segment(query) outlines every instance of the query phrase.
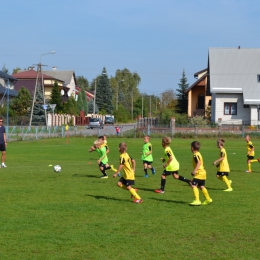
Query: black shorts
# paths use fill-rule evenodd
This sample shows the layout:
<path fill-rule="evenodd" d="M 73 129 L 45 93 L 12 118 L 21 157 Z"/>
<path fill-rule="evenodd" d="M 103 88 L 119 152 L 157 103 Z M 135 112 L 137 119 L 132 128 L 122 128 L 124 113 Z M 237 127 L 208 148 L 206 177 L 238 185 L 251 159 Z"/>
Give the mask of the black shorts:
<path fill-rule="evenodd" d="M 178 174 L 178 171 L 169 171 L 163 170 L 165 171 L 161 174 L 167 176 L 171 175 Z"/>
<path fill-rule="evenodd" d="M 205 180 L 202 180 L 194 178 L 191 182 L 191 185 L 193 186 L 202 187 L 200 186 L 205 186 Z"/>
<path fill-rule="evenodd" d="M 251 156 L 247 155 L 247 159 L 249 160 L 253 160 L 254 158 L 254 156 Z"/>
<path fill-rule="evenodd" d="M 105 164 L 101 162 L 100 161 L 99 167 L 105 167 L 107 165 Z"/>
<path fill-rule="evenodd" d="M 0 151 L 6 151 L 6 148 L 5 143 L 0 143 Z"/>
<path fill-rule="evenodd" d="M 151 162 L 143 160 L 143 164 L 151 165 L 153 162 L 154 161 L 149 161 Z"/>
<path fill-rule="evenodd" d="M 135 185 L 135 180 L 127 180 L 122 177 L 119 179 L 119 183 L 120 182 L 125 185 L 126 185 L 126 187 L 130 186 Z"/>
<path fill-rule="evenodd" d="M 219 176 L 229 176 L 229 172 L 220 172 L 218 171 L 216 175 Z"/>

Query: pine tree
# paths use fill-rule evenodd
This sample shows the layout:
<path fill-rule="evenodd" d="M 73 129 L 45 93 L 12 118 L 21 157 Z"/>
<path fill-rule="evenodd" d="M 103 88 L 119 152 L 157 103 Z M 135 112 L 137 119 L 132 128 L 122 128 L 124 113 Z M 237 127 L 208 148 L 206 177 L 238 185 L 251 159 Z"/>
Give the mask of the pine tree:
<path fill-rule="evenodd" d="M 24 116 L 28 114 L 28 107 L 31 107 L 32 99 L 32 98 L 29 91 L 25 87 L 21 87 L 21 88 L 18 92 L 18 96 L 13 99 L 11 107 L 15 111 L 18 116 Z"/>
<path fill-rule="evenodd" d="M 177 95 L 176 93 L 178 104 L 177 102 L 177 107 L 178 111 L 180 114 L 187 113 L 188 107 L 188 96 L 186 92 L 187 88 L 188 90 L 189 84 L 188 85 L 187 80 L 186 75 L 184 70 L 183 69 L 182 78 L 180 80 L 179 87 L 180 88 L 176 89 L 177 93 Z"/>
<path fill-rule="evenodd" d="M 82 93 L 81 92 L 78 92 L 77 101 L 77 106 L 78 112 L 79 112 L 84 109 L 82 109 L 83 107 Z"/>
<path fill-rule="evenodd" d="M 96 104 L 98 107 L 100 111 L 104 111 L 108 114 L 112 114 L 113 112 L 112 93 L 109 80 L 107 74 L 106 75 L 106 70 L 107 69 L 103 68 L 102 74 L 99 78 L 99 79 L 97 83 L 96 94 Z"/>
<path fill-rule="evenodd" d="M 46 123 L 45 115 L 45 111 L 43 107 L 43 93 L 41 85 L 40 87 L 39 85 L 36 91 L 35 100 L 33 111 L 32 120 L 32 125 L 45 125 Z"/>
<path fill-rule="evenodd" d="M 56 104 L 56 105 L 55 109 L 56 113 L 62 112 L 63 110 L 62 98 L 60 92 L 58 85 L 58 84 L 59 83 L 55 82 L 52 90 L 50 95 L 51 99 L 49 100 L 49 104 Z"/>
<path fill-rule="evenodd" d="M 88 113 L 88 103 L 86 93 L 84 89 L 82 87 L 81 92 L 83 105 L 82 110 L 83 110 L 85 115 L 89 114 Z"/>
<path fill-rule="evenodd" d="M 70 96 L 67 102 L 65 103 L 64 108 L 65 112 L 64 110 L 65 113 L 70 115 L 74 115 L 76 116 L 78 114 L 77 103 L 75 99 L 74 100 L 74 96 Z"/>
<path fill-rule="evenodd" d="M 88 103 L 88 113 L 92 114 L 94 111 L 94 102 L 92 98 Z M 95 113 L 99 114 L 97 113 L 99 113 L 99 109 L 97 105 L 95 107 Z"/>

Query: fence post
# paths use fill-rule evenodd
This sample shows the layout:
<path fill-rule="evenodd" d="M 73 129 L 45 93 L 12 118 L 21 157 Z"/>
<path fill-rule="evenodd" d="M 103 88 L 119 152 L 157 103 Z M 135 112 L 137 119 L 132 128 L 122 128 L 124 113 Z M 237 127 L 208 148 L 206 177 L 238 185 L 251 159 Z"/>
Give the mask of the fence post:
<path fill-rule="evenodd" d="M 174 135 L 175 125 L 175 117 L 171 117 L 170 126 L 171 133 L 171 137 L 175 136 Z"/>
<path fill-rule="evenodd" d="M 242 126 L 242 137 L 246 136 L 245 135 L 245 128 L 243 124 Z"/>
<path fill-rule="evenodd" d="M 150 124 L 148 124 L 147 134 L 150 136 Z"/>

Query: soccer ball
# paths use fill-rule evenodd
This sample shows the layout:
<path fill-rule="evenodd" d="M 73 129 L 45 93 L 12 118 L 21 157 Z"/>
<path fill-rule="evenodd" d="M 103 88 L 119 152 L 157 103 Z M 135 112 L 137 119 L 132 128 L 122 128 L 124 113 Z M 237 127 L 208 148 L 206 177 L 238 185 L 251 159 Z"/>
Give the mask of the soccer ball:
<path fill-rule="evenodd" d="M 57 165 L 56 165 L 54 167 L 54 172 L 58 172 L 57 173 L 61 171 L 61 166 Z"/>

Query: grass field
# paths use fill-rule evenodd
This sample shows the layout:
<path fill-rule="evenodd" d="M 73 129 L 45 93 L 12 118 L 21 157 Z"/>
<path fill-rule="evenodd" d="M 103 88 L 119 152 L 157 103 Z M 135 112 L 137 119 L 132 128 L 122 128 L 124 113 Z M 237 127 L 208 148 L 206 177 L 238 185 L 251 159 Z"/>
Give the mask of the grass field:
<path fill-rule="evenodd" d="M 118 166 L 118 142 L 125 140 L 128 145 L 128 153 L 137 160 L 136 186 L 140 195 L 144 201 L 142 204 L 133 204 L 130 198 L 130 193 L 116 186 L 118 178 L 114 179 L 110 170 L 108 179 L 99 179 L 100 173 L 96 163 L 97 153 L 87 153 L 95 138 L 71 138 L 68 145 L 65 139 L 46 139 L 37 141 L 13 142 L 8 144 L 6 163 L 8 167 L 0 170 L 0 199 L 1 203 L 0 220 L 0 260 L 25 259 L 127 259 L 225 259 L 260 259 L 259 245 L 260 239 L 259 217 L 260 205 L 259 199 L 260 163 L 252 163 L 253 173 L 246 173 L 246 144 L 243 138 L 226 140 L 226 148 L 231 169 L 230 178 L 233 182 L 233 192 L 222 192 L 226 185 L 215 177 L 217 169 L 211 163 L 219 157 L 215 139 L 201 139 L 201 152 L 207 172 L 206 186 L 213 201 L 212 205 L 193 207 L 188 205 L 194 199 L 191 188 L 184 183 L 176 180 L 169 176 L 166 183 L 165 194 L 155 194 L 153 189 L 160 188 L 160 178 L 162 171 L 162 164 L 159 158 L 162 157 L 161 139 L 152 139 L 155 171 L 154 177 L 149 171 L 149 178 L 144 178 L 142 163 L 139 153 L 143 144 L 143 139 L 107 139 L 110 148 L 109 163 Z M 180 174 L 190 178 L 191 166 L 190 142 L 194 140 L 174 139 L 171 146 L 180 164 Z M 256 149 L 256 157 L 260 156 L 260 139 L 252 139 Z M 54 173 L 51 165 L 59 164 L 62 168 L 61 173 Z M 204 196 L 200 193 L 202 202 Z"/>

